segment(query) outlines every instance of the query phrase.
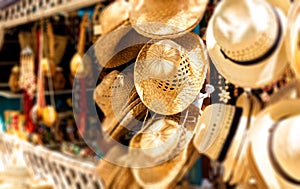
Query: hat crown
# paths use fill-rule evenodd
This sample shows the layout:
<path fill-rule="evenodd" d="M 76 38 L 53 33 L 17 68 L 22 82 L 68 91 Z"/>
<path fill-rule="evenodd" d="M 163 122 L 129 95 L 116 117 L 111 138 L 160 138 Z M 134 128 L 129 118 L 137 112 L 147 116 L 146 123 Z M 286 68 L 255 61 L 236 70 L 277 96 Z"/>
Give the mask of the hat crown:
<path fill-rule="evenodd" d="M 273 148 L 275 156 L 278 162 L 286 173 L 296 179 L 300 179 L 300 168 L 299 170 L 300 164 L 300 137 L 299 139 L 300 133 L 300 129 L 299 124 L 300 120 L 300 116 L 296 116 L 296 117 L 289 118 L 282 121 L 278 124 L 278 128 L 274 135 L 274 144 Z"/>
<path fill-rule="evenodd" d="M 217 42 L 226 55 L 231 58 L 238 61 L 245 61 L 254 59 L 261 56 L 268 51 L 273 44 L 277 37 L 278 29 L 278 24 L 276 21 L 276 16 L 270 5 L 260 0 L 243 0 L 239 1 L 225 0 L 215 11 L 215 16 L 212 22 L 214 30 L 214 35 Z"/>
<path fill-rule="evenodd" d="M 152 78 L 159 79 L 167 79 L 173 77 L 175 73 L 176 75 L 177 70 L 177 66 L 178 67 L 181 60 L 181 52 L 184 52 L 184 49 L 174 42 L 170 40 L 162 40 L 158 42 L 151 45 L 146 53 L 145 62 L 146 71 L 152 73 L 150 77 Z"/>

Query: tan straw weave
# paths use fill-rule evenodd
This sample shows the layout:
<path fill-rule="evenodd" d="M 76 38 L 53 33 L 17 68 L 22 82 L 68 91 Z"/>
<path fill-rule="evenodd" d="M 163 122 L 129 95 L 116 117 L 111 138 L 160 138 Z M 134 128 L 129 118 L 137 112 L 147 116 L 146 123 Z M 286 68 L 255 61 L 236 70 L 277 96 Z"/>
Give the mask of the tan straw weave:
<path fill-rule="evenodd" d="M 171 40 L 152 40 L 142 48 L 136 60 L 134 72 L 134 80 L 135 86 L 140 97 L 143 102 L 148 108 L 157 113 L 167 115 L 175 114 L 182 111 L 188 107 L 195 99 L 203 85 L 207 68 L 208 62 L 205 55 L 203 43 L 199 37 L 195 35 L 186 35 L 173 41 Z"/>
<path fill-rule="evenodd" d="M 166 0 L 162 1 L 150 0 L 129 0 L 130 4 L 132 8 L 130 15 L 130 21 L 134 28 L 140 33 L 146 36 L 153 38 L 174 37 L 178 37 L 192 30 L 200 21 L 204 13 L 208 0 Z"/>
<path fill-rule="evenodd" d="M 108 68 L 113 68 L 124 64 L 129 62 L 137 57 L 138 53 L 145 43 L 149 41 L 149 38 L 144 37 L 139 34 L 129 25 L 123 25 L 114 31 L 102 36 L 96 41 L 94 45 L 95 55 L 97 59 L 99 65 Z"/>

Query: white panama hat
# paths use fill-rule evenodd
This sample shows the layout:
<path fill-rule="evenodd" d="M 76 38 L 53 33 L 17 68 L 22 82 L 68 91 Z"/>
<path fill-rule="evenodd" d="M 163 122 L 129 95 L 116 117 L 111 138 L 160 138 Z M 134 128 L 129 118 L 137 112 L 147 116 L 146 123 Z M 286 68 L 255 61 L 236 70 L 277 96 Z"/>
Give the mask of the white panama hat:
<path fill-rule="evenodd" d="M 290 100 L 281 100 L 280 102 L 273 104 L 262 111 L 257 117 L 253 124 L 249 133 L 249 148 L 248 148 L 249 168 L 260 187 L 276 189 L 283 188 L 293 189 L 300 187 L 300 143 L 299 139 L 300 131 L 299 123 L 300 119 L 300 99 L 294 100 L 288 99 Z"/>
<path fill-rule="evenodd" d="M 285 16 L 283 12 L 273 7 L 264 0 L 242 0 L 238 1 L 230 0 L 224 0 L 218 4 L 213 15 L 208 24 L 207 35 L 206 37 L 208 52 L 217 70 L 221 74 L 230 82 L 242 87 L 257 88 L 262 87 L 270 83 L 279 79 L 282 75 L 287 64 L 285 48 L 283 47 L 285 32 Z"/>

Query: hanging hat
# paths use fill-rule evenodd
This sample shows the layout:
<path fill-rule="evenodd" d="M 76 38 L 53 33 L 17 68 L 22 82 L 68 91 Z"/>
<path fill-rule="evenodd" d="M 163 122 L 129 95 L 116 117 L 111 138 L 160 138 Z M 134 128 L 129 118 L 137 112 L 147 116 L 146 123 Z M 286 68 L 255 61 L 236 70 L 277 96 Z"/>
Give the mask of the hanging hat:
<path fill-rule="evenodd" d="M 187 138 L 185 129 L 174 120 L 165 118 L 167 119 L 159 119 L 150 124 L 140 131 L 132 138 L 130 142 L 131 152 L 132 157 L 136 159 L 134 162 L 135 163 L 134 167 L 147 167 L 156 165 L 167 161 L 168 160 L 173 158 L 179 154 L 183 149 L 186 143 Z"/>
<path fill-rule="evenodd" d="M 300 129 L 299 125 L 300 119 L 300 100 L 289 100 L 280 101 L 268 107 L 258 115 L 250 130 L 249 137 L 250 141 L 248 155 L 249 159 L 249 169 L 253 172 L 256 179 L 260 186 L 260 187 L 276 189 L 283 188 L 287 188 L 291 189 L 300 187 L 300 160 L 300 140 L 299 142 Z"/>
<path fill-rule="evenodd" d="M 115 1 L 104 8 L 100 15 L 100 23 L 103 36 L 104 35 L 114 30 L 126 22 L 129 18 L 129 8 L 130 10 L 129 3 L 125 1 L 127 0 L 117 0 Z"/>
<path fill-rule="evenodd" d="M 300 9 L 300 3 L 299 1 L 295 1 L 289 12 L 288 16 L 288 20 L 287 35 L 286 49 L 288 53 L 288 57 L 292 68 L 296 75 L 296 77 L 300 79 L 300 13 L 299 15 Z"/>
<path fill-rule="evenodd" d="M 119 117 L 119 113 L 120 113 L 122 108 L 126 103 L 128 100 L 130 93 L 134 88 L 133 81 L 124 74 L 116 70 L 114 70 L 105 76 L 101 82 L 96 88 L 94 92 L 94 99 L 96 103 L 102 111 L 106 117 L 112 116 Z"/>
<path fill-rule="evenodd" d="M 196 132 L 194 138 L 193 143 L 198 152 L 207 156 L 211 159 L 221 162 L 224 167 L 224 180 L 228 181 L 232 175 L 233 172 L 236 165 L 236 162 L 239 156 L 240 150 L 243 144 L 243 139 L 245 135 L 251 121 L 252 114 L 259 109 L 259 105 L 255 104 L 257 102 L 244 94 L 238 101 L 237 106 L 228 105 L 224 104 L 214 104 L 210 105 L 205 108 L 203 113 L 197 124 Z"/>
<path fill-rule="evenodd" d="M 108 68 L 113 68 L 122 65 L 131 61 L 135 59 L 143 45 L 149 41 L 150 39 L 140 35 L 129 25 L 123 25 L 123 26 L 101 37 L 95 42 L 94 47 L 95 55 L 97 59 L 99 65 Z"/>
<path fill-rule="evenodd" d="M 233 141 L 233 146 L 231 147 L 231 151 L 229 150 L 227 157 L 222 164 L 224 168 L 224 174 L 223 179 L 233 185 L 238 184 L 241 179 L 245 176 L 243 173 L 247 173 L 244 166 L 242 165 L 246 162 L 239 160 L 242 160 L 244 153 L 244 149 L 247 144 L 246 136 L 248 131 L 256 117 L 260 112 L 262 108 L 263 108 L 261 103 L 257 97 L 248 92 L 243 92 L 237 99 L 235 106 L 242 108 L 245 116 L 241 116 L 241 123 L 242 125 L 246 125 L 246 132 L 238 137 L 234 138 L 236 142 Z"/>
<path fill-rule="evenodd" d="M 198 153 L 193 147 L 190 142 L 190 144 L 174 158 L 166 162 L 159 165 L 153 167 L 139 168 L 131 168 L 131 170 L 135 179 L 143 189 L 164 189 L 175 188 L 176 184 L 181 180 L 188 171 L 194 164 L 199 157 Z"/>
<path fill-rule="evenodd" d="M 206 40 L 209 54 L 218 72 L 224 76 L 229 82 L 242 87 L 257 88 L 262 87 L 270 83 L 279 79 L 282 75 L 287 65 L 286 56 L 286 52 L 283 44 L 285 33 L 285 17 L 283 13 L 263 0 L 244 0 L 238 1 L 230 0 L 226 0 L 219 3 L 215 10 L 213 15 L 208 25 Z"/>
<path fill-rule="evenodd" d="M 181 112 L 185 109 L 195 100 L 201 89 L 205 79 L 208 65 L 208 61 L 202 40 L 196 34 L 187 34 L 187 35 L 171 40 L 152 40 L 141 49 L 136 61 L 134 71 L 134 83 L 138 93 L 143 103 L 151 110 L 157 113 L 165 115 L 171 115 Z"/>
<path fill-rule="evenodd" d="M 208 0 L 168 0 L 161 1 L 149 0 L 130 0 L 129 2 L 132 8 L 130 12 L 130 21 L 134 28 L 141 34 L 151 38 L 161 38 L 178 37 L 192 30 L 201 20 L 207 6 Z"/>

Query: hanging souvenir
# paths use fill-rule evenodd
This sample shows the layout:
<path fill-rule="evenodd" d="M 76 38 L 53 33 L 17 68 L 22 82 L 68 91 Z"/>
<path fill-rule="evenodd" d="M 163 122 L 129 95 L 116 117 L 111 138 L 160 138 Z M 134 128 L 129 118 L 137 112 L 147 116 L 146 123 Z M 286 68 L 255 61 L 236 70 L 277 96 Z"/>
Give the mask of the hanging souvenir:
<path fill-rule="evenodd" d="M 20 92 L 21 90 L 19 84 L 20 70 L 19 66 L 16 65 L 12 68 L 11 73 L 9 77 L 9 86 L 11 91 L 15 93 Z"/>

